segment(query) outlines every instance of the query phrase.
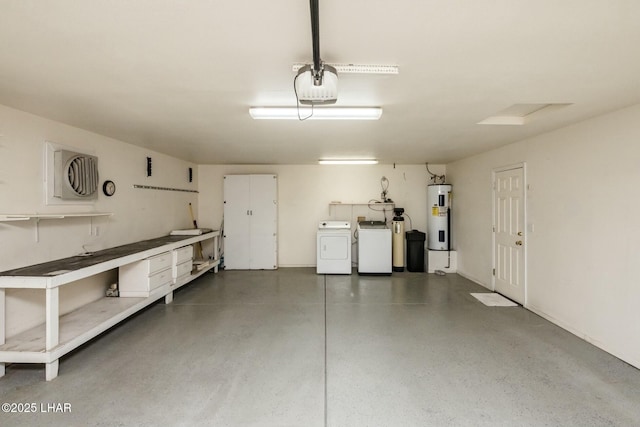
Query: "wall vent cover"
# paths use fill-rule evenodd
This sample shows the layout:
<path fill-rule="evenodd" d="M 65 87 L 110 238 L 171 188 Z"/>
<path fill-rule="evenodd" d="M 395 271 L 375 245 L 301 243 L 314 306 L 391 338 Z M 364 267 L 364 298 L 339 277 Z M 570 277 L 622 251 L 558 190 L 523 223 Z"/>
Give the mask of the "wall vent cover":
<path fill-rule="evenodd" d="M 98 157 L 65 150 L 59 150 L 54 152 L 54 197 L 64 200 L 81 200 L 96 199 L 98 195 L 99 180 L 98 173 Z"/>

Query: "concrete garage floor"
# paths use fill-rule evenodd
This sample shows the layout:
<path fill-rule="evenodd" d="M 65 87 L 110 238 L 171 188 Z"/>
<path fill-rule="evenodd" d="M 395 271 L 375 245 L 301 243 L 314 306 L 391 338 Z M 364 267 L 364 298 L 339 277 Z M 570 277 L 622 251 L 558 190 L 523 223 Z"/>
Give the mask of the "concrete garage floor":
<path fill-rule="evenodd" d="M 38 413 L 0 413 L 1 426 L 115 426 L 384 426 L 640 426 L 640 371 L 520 307 L 485 307 L 468 293 L 487 290 L 457 275 L 438 276 L 414 273 L 395 274 L 391 277 L 317 276 L 312 268 L 271 271 L 229 271 L 206 275 L 176 293 L 173 305 L 156 304 L 60 360 L 60 377 L 45 383 L 43 365 L 9 365 L 6 376 L 0 379 L 0 402 L 38 404 Z M 40 412 L 42 403 L 71 404 L 71 413 Z"/>

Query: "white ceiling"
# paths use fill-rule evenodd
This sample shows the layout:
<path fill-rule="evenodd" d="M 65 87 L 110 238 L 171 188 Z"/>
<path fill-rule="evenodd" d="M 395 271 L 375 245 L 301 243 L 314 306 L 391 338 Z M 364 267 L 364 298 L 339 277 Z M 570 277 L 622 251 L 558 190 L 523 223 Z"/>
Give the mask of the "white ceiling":
<path fill-rule="evenodd" d="M 197 163 L 253 163 L 310 164 L 323 157 L 376 157 L 384 163 L 445 163 L 640 102 L 640 1 L 634 0 L 320 0 L 320 50 L 324 62 L 399 65 L 401 74 L 394 76 L 343 74 L 339 78 L 339 106 L 383 106 L 384 112 L 380 121 L 253 121 L 248 114 L 249 106 L 294 105 L 292 63 L 312 61 L 309 1 L 303 0 L 242 1 L 200 0 L 3 0 L 0 4 L 0 103 Z M 568 103 L 573 104 L 520 126 L 496 126 L 475 124 L 517 103 Z"/>

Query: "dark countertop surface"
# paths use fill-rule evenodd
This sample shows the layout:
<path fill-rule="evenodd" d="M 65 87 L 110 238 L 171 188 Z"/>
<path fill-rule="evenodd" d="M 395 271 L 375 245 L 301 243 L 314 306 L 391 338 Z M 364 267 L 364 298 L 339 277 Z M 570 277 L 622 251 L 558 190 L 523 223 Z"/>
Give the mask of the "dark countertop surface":
<path fill-rule="evenodd" d="M 178 242 L 198 236 L 188 235 L 170 235 L 161 237 L 137 242 L 93 252 L 86 255 L 80 255 L 33 265 L 11 270 L 0 272 L 0 276 L 51 277 L 71 271 L 77 270 L 133 254 L 151 249 L 168 244 Z M 206 236 L 207 233 L 201 236 Z"/>

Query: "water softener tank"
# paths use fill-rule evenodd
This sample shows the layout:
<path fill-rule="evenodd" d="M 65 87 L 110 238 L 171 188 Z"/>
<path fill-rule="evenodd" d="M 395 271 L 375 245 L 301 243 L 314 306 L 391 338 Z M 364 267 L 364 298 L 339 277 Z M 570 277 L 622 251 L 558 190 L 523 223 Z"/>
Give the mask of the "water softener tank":
<path fill-rule="evenodd" d="M 405 234 L 404 229 L 404 219 L 402 216 L 404 209 L 400 208 L 395 208 L 394 216 L 392 224 L 392 270 L 395 272 L 404 272 L 404 248 L 405 244 L 404 239 Z"/>
<path fill-rule="evenodd" d="M 428 244 L 427 246 L 429 250 L 450 250 L 449 230 L 450 222 L 451 192 L 453 186 L 446 184 L 430 184 L 427 190 L 427 236 Z"/>

